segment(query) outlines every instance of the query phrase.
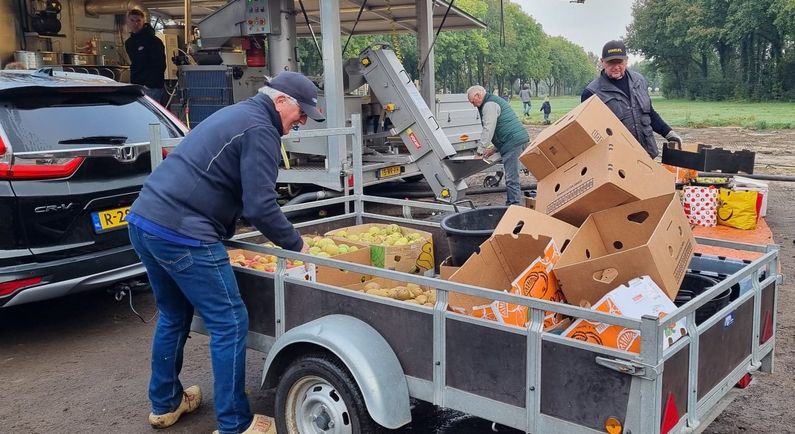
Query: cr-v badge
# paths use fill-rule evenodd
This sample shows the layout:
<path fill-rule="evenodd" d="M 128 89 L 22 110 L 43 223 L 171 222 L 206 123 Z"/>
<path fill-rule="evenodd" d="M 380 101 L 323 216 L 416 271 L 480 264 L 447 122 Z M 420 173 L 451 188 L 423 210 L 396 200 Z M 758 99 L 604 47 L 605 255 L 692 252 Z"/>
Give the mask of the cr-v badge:
<path fill-rule="evenodd" d="M 57 211 L 65 211 L 69 210 L 73 208 L 75 204 L 73 203 L 67 203 L 69 204 L 51 205 L 41 206 L 34 208 L 34 213 L 47 213 Z"/>

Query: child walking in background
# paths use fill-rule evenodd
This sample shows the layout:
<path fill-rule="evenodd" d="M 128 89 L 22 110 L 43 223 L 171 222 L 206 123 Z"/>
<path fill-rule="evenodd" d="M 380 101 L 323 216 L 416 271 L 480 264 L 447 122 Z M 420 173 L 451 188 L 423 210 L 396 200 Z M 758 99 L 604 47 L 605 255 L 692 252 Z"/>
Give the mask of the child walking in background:
<path fill-rule="evenodd" d="M 544 116 L 544 125 L 548 125 L 551 123 L 549 119 L 549 116 L 551 112 L 551 107 L 548 96 L 544 98 L 540 111 L 542 111 Z"/>

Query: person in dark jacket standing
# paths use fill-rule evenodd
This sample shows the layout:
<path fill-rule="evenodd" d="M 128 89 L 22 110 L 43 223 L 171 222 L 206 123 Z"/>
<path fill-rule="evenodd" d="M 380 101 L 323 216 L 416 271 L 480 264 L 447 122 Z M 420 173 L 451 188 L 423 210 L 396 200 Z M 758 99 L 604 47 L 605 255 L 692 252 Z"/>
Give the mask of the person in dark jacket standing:
<path fill-rule="evenodd" d="M 551 123 L 549 119 L 549 118 L 551 111 L 551 105 L 549 101 L 549 97 L 547 96 L 546 96 L 543 101 L 542 105 L 540 109 L 543 113 L 544 119 L 544 125 L 548 125 Z"/>
<path fill-rule="evenodd" d="M 487 146 L 483 153 L 483 158 L 489 158 L 496 152 L 500 153 L 504 168 L 507 196 L 506 205 L 518 204 L 523 200 L 520 185 L 518 158 L 529 142 L 529 134 L 507 102 L 498 96 L 487 93 L 484 87 L 477 85 L 470 87 L 467 91 L 467 98 L 472 105 L 478 108 L 483 126 L 481 138 L 481 143 Z"/>
<path fill-rule="evenodd" d="M 131 83 L 145 86 L 145 93 L 156 101 L 160 102 L 164 91 L 164 73 L 166 69 L 166 60 L 164 44 L 156 35 L 150 24 L 145 22 L 145 14 L 137 9 L 131 9 L 127 15 L 127 25 L 131 35 L 125 42 L 125 49 L 131 62 L 130 71 L 130 77 Z"/>
<path fill-rule="evenodd" d="M 639 73 L 627 69 L 627 51 L 623 41 L 615 40 L 606 43 L 603 47 L 601 61 L 603 68 L 599 76 L 588 85 L 581 95 L 581 101 L 586 101 L 591 95 L 597 95 L 624 124 L 652 158 L 656 157 L 659 152 L 654 136 L 654 131 L 669 140 L 681 144 L 682 139 L 660 116 L 653 108 L 646 79 Z"/>
<path fill-rule="evenodd" d="M 202 318 L 209 333 L 213 376 L 213 395 L 219 433 L 261 433 L 269 425 L 265 416 L 251 414 L 245 390 L 245 367 L 248 318 L 222 239 L 234 236 L 236 222 L 242 216 L 271 241 L 286 249 L 305 252 L 308 248 L 277 204 L 276 183 L 281 156 L 281 137 L 306 122 L 308 116 L 320 122 L 325 118 L 317 108 L 317 87 L 301 73 L 285 71 L 275 77 L 253 97 L 217 111 L 194 128 L 147 179 L 127 218 L 130 240 L 146 269 L 160 315 L 153 338 L 149 395 L 151 403 L 150 424 L 158 429 L 174 425 L 182 414 L 195 410 L 202 399 L 198 385 L 184 389 L 179 379 L 185 345 L 194 311 Z"/>

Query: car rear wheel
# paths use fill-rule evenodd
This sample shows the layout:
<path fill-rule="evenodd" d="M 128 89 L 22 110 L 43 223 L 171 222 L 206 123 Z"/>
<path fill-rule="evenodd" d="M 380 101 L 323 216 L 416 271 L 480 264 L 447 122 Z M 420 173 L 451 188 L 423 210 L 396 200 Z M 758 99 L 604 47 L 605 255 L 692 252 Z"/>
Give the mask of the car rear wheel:
<path fill-rule="evenodd" d="M 284 373 L 277 387 L 276 396 L 276 417 L 277 431 L 281 434 L 360 434 L 382 432 L 380 427 L 374 422 L 367 411 L 361 392 L 345 366 L 335 358 L 326 354 L 314 354 L 301 357 L 292 363 Z"/>

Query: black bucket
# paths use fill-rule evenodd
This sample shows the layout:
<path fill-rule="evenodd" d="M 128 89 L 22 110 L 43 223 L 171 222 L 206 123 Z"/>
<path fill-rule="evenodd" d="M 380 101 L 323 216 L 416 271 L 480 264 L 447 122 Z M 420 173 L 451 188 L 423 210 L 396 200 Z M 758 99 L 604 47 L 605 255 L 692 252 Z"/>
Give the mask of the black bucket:
<path fill-rule="evenodd" d="M 681 306 L 692 300 L 719 283 L 717 279 L 697 273 L 687 272 L 683 280 L 674 302 L 676 306 Z M 696 310 L 695 320 L 697 325 L 702 323 L 729 304 L 731 300 L 732 289 L 730 288 L 719 294 L 701 307 Z"/>
<path fill-rule="evenodd" d="M 478 208 L 448 215 L 442 219 L 441 226 L 446 233 L 451 256 L 451 266 L 461 266 L 472 255 L 483 242 L 490 237 L 507 209 L 508 208 L 504 206 Z"/>

